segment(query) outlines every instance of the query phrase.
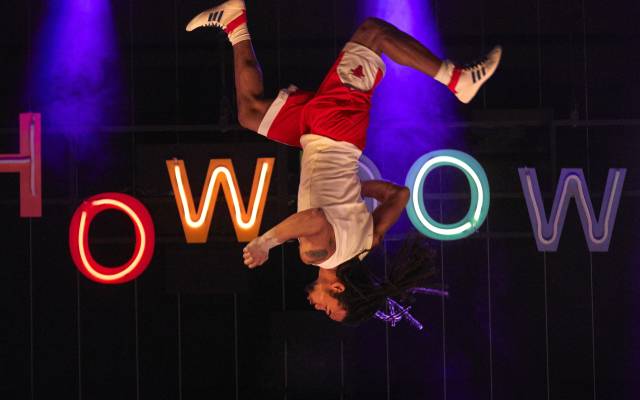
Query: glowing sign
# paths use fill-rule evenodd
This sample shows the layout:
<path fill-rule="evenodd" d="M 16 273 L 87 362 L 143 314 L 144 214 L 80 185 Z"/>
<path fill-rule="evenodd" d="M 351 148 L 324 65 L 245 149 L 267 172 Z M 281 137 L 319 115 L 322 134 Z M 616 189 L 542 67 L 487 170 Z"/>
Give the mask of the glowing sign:
<path fill-rule="evenodd" d="M 525 168 L 519 168 L 518 170 L 538 250 L 553 252 L 557 250 L 568 206 L 571 198 L 575 198 L 585 237 L 590 251 L 595 252 L 607 252 L 609 246 L 626 173 L 626 169 L 610 169 L 603 197 L 600 213 L 600 218 L 596 219 L 582 169 L 562 169 L 555 196 L 549 220 L 547 220 L 535 169 Z"/>
<path fill-rule="evenodd" d="M 41 217 L 42 213 L 41 178 L 41 116 L 37 113 L 21 113 L 19 117 L 20 125 L 20 152 L 16 154 L 6 154 L 0 155 L 0 173 L 7 172 L 19 173 L 20 177 L 20 217 Z"/>
<path fill-rule="evenodd" d="M 119 193 L 104 193 L 92 197 L 83 202 L 73 215 L 69 233 L 69 242 L 72 259 L 79 270 L 88 278 L 97 282 L 111 284 L 123 283 L 134 279 L 146 269 L 153 255 L 155 240 L 155 233 L 152 218 L 143 204 L 133 197 Z M 131 220 L 135 229 L 135 247 L 132 257 L 121 266 L 113 267 L 106 267 L 97 262 L 91 255 L 88 238 L 90 225 L 95 216 L 103 211 L 112 209 L 124 212 Z"/>
<path fill-rule="evenodd" d="M 454 150 L 440 150 L 428 153 L 419 158 L 412 166 L 406 178 L 406 186 L 410 188 L 411 197 L 407 205 L 407 213 L 412 223 L 420 232 L 429 237 L 441 240 L 455 240 L 469 236 L 483 223 L 488 212 L 490 199 L 489 192 L 489 184 L 486 174 L 480 164 L 472 157 L 465 153 Z M 425 207 L 423 189 L 425 180 L 430 172 L 439 167 L 448 166 L 461 170 L 467 178 L 471 191 L 471 204 L 466 216 L 456 223 L 450 224 L 445 224 L 435 221 L 428 213 Z"/>
<path fill-rule="evenodd" d="M 362 182 L 370 180 L 381 180 L 382 178 L 381 174 L 376 164 L 369 158 L 366 155 L 362 154 L 359 160 L 358 177 Z M 380 204 L 377 200 L 373 198 L 363 198 L 364 201 L 369 211 L 372 212 Z"/>
<path fill-rule="evenodd" d="M 242 199 L 231 159 L 211 159 L 197 212 L 195 210 L 194 202 L 183 160 L 167 160 L 166 163 L 187 242 L 192 243 L 206 243 L 220 186 L 222 186 L 228 208 L 233 222 L 238 242 L 247 242 L 258 236 L 274 163 L 275 158 L 259 158 L 257 161 L 250 198 L 248 202 L 249 206 L 247 210 Z"/>

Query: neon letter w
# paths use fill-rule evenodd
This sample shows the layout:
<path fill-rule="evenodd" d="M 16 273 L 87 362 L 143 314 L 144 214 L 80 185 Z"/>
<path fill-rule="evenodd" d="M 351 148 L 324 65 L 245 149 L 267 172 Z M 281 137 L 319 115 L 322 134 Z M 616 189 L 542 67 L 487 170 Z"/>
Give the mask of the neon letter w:
<path fill-rule="evenodd" d="M 197 212 L 195 211 L 194 202 L 183 160 L 166 160 L 166 162 L 183 228 L 188 243 L 206 243 L 220 186 L 222 186 L 237 238 L 238 242 L 248 242 L 258 235 L 275 160 L 274 158 L 258 158 L 255 171 L 251 193 L 247 210 L 242 199 L 231 159 L 211 159 Z"/>
<path fill-rule="evenodd" d="M 591 252 L 607 252 L 610 242 L 626 173 L 626 169 L 609 169 L 608 177 L 600 211 L 600 217 L 596 219 L 589 193 L 582 169 L 562 169 L 557 188 L 549 220 L 547 220 L 535 169 L 527 168 L 519 168 L 518 170 L 523 191 L 538 250 L 552 252 L 557 250 L 568 206 L 571 198 L 575 199 L 588 247 Z"/>

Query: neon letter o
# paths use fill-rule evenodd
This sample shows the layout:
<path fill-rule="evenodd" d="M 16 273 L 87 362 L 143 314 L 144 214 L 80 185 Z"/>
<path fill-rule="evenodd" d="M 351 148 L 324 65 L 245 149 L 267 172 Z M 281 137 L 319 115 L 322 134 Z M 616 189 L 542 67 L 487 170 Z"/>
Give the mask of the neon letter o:
<path fill-rule="evenodd" d="M 480 164 L 472 157 L 466 153 L 454 150 L 438 150 L 426 154 L 419 158 L 412 166 L 407 176 L 405 185 L 411 189 L 411 196 L 407 206 L 407 212 L 410 219 L 415 228 L 428 237 L 440 240 L 457 240 L 471 235 L 484 221 L 488 213 L 490 200 L 489 191 L 489 185 L 486 173 Z M 458 222 L 451 224 L 445 224 L 435 221 L 428 213 L 424 204 L 424 196 L 423 191 L 424 183 L 428 174 L 435 169 L 444 166 L 449 166 L 461 170 L 465 175 L 469 183 L 471 194 L 470 208 L 465 216 Z"/>
<path fill-rule="evenodd" d="M 369 158 L 365 155 L 363 153 L 358 161 L 358 176 L 361 182 L 372 180 L 378 180 L 382 179 L 381 174 L 378 168 L 374 162 Z M 379 202 L 373 198 L 368 197 L 363 199 L 369 211 L 369 212 L 373 212 L 379 204 Z"/>
<path fill-rule="evenodd" d="M 120 193 L 104 193 L 90 197 L 78 207 L 72 218 L 69 233 L 69 244 L 72 258 L 77 268 L 89 279 L 100 283 L 111 284 L 125 283 L 138 277 L 147 267 L 153 255 L 155 240 L 155 235 L 153 221 L 148 211 L 142 203 L 131 196 Z M 89 247 L 88 238 L 90 224 L 97 214 L 110 209 L 117 210 L 125 213 L 133 222 L 135 234 L 135 247 L 132 257 L 122 265 L 115 267 L 106 267 L 97 262 L 92 256 Z"/>

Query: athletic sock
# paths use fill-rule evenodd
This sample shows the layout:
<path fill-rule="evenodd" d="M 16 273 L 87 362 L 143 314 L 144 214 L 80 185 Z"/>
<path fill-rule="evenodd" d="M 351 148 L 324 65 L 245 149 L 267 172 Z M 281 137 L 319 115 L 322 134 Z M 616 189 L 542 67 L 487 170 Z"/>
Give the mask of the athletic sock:
<path fill-rule="evenodd" d="M 229 22 L 227 26 L 224 30 L 227 34 L 230 42 L 234 45 L 242 41 L 251 40 L 251 37 L 248 28 L 247 23 L 246 12 L 244 9 L 241 14 L 233 20 Z"/>
<path fill-rule="evenodd" d="M 454 74 L 455 66 L 450 60 L 443 60 L 439 69 L 437 73 L 434 78 L 437 81 L 441 83 L 446 86 L 450 87 L 452 82 L 453 74 Z"/>

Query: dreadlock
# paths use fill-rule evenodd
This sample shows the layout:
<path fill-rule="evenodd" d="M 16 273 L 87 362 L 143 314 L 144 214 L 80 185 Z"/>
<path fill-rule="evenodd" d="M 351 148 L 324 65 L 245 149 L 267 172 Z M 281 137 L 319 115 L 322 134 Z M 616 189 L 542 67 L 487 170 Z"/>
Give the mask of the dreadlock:
<path fill-rule="evenodd" d="M 345 262 L 337 267 L 336 274 L 345 286 L 345 290 L 333 295 L 347 312 L 347 316 L 342 322 L 353 326 L 358 325 L 373 316 L 375 312 L 385 307 L 387 297 L 392 297 L 401 302 L 413 302 L 410 289 L 417 287 L 424 286 L 425 282 L 436 274 L 435 263 L 435 252 L 424 243 L 424 239 L 416 235 L 408 238 L 395 259 L 393 267 L 387 280 L 382 280 L 372 274 L 368 266 L 360 260 L 357 256 Z"/>

